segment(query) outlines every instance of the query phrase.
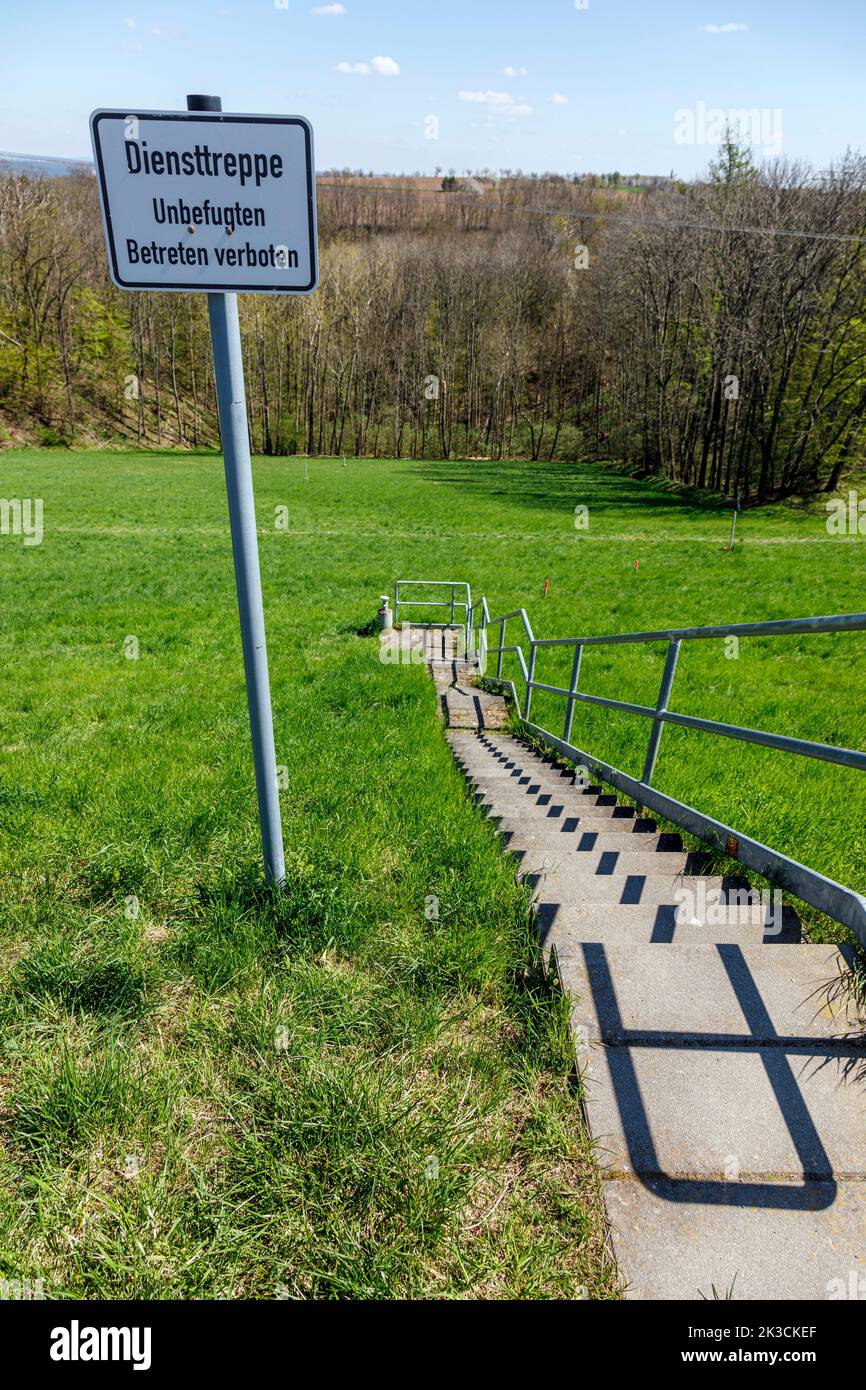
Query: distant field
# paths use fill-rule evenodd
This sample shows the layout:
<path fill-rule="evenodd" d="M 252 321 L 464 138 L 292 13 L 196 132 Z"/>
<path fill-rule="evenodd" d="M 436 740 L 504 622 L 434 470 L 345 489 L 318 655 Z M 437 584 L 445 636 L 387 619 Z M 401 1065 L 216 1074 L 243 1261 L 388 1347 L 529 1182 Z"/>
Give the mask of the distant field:
<path fill-rule="evenodd" d="M 44 452 L 0 453 L 0 495 L 44 498 L 44 543 L 0 536 L 0 1185 L 0 1276 L 43 1278 L 51 1290 L 88 1297 L 327 1297 L 612 1296 L 616 1286 L 603 1250 L 595 1173 L 580 1127 L 560 1008 L 540 984 L 525 902 L 489 831 L 470 806 L 437 725 L 432 685 L 420 668 L 381 666 L 370 625 L 380 596 L 398 576 L 468 579 L 496 612 L 524 604 L 542 636 L 851 611 L 863 607 L 863 542 L 828 538 L 822 513 L 783 509 L 743 515 L 735 554 L 724 553 L 730 514 L 596 468 L 565 465 L 261 459 L 254 464 L 279 763 L 284 764 L 288 893 L 274 900 L 259 889 L 259 846 L 221 461 L 215 456 Z M 666 729 L 656 783 L 862 890 L 866 790 L 855 773 Z M 738 660 L 726 660 L 722 643 L 683 651 L 674 708 L 863 748 L 863 636 L 741 642 Z M 661 671 L 662 651 L 589 653 L 583 688 L 652 703 Z M 596 754 L 639 772 L 646 734 L 643 721 L 578 709 L 574 737 Z M 536 714 L 558 728 L 562 712 L 539 697 Z M 574 505 L 589 506 L 589 531 L 574 529 Z M 565 672 L 553 661 L 537 674 L 558 684 Z M 424 916 L 429 895 L 439 898 L 439 920 Z"/>

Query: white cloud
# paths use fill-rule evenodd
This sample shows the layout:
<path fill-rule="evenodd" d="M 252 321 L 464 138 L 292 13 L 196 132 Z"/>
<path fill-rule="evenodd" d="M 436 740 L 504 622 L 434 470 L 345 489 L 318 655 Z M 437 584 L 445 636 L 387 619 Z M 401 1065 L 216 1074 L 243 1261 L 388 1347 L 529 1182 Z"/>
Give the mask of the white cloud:
<path fill-rule="evenodd" d="M 345 15 L 347 11 L 346 7 L 340 3 L 334 3 L 315 6 L 311 9 L 310 13 L 316 16 L 336 16 Z"/>
<path fill-rule="evenodd" d="M 569 100 L 568 96 L 559 92 L 555 92 L 551 95 L 550 100 L 553 104 L 560 105 L 564 105 L 568 104 Z"/>
<path fill-rule="evenodd" d="M 717 34 L 741 31 L 749 32 L 750 28 L 749 24 L 738 22 L 728 22 L 724 24 L 707 24 L 703 26 L 703 31 L 712 34 Z"/>
<path fill-rule="evenodd" d="M 465 102 L 480 104 L 486 107 L 489 115 L 497 115 L 509 118 L 529 117 L 532 113 L 532 107 L 525 103 L 517 103 L 510 93 L 489 90 L 485 91 L 464 90 L 458 92 L 458 99 Z"/>
<path fill-rule="evenodd" d="M 377 74 L 385 76 L 396 76 L 400 74 L 400 68 L 398 62 L 387 56 L 374 56 L 371 61 L 371 65 L 373 69 Z"/>
<path fill-rule="evenodd" d="M 366 76 L 374 73 L 381 76 L 396 76 L 400 74 L 400 68 L 398 63 L 390 57 L 382 56 L 375 56 L 368 62 L 361 62 L 351 63 L 343 61 L 338 64 L 336 69 L 339 73 Z"/>
<path fill-rule="evenodd" d="M 460 100 L 466 102 L 472 102 L 494 106 L 502 106 L 512 104 L 514 99 L 508 92 L 461 90 L 458 94 Z"/>
<path fill-rule="evenodd" d="M 517 66 L 507 65 L 502 71 L 503 75 L 511 78 L 527 76 L 527 68 L 524 66 Z"/>

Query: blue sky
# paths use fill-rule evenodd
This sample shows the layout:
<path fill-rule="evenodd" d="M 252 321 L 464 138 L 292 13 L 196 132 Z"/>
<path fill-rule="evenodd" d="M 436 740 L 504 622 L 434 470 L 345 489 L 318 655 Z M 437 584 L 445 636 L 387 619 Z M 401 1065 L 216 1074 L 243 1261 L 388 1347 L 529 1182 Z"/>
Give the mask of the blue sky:
<path fill-rule="evenodd" d="M 218 92 L 226 110 L 306 114 L 315 125 L 317 166 L 400 172 L 477 168 L 695 174 L 705 167 L 714 150 L 700 141 L 700 112 L 754 109 L 765 112 L 762 138 L 772 154 L 770 131 L 782 130 L 782 152 L 823 167 L 848 146 L 866 149 L 866 0 L 588 0 L 508 0 L 255 0 L 187 0 L 173 4 L 136 0 L 4 0 L 0 93 L 0 150 L 89 157 L 87 115 L 95 106 L 179 110 L 188 91 Z M 694 143 L 680 114 L 694 113 Z"/>

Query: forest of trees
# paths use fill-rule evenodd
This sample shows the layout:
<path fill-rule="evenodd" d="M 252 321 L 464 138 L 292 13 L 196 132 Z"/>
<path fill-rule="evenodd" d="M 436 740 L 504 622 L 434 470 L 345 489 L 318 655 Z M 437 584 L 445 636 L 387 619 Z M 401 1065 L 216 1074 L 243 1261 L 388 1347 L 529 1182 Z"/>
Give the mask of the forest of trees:
<path fill-rule="evenodd" d="M 310 298 L 243 296 L 241 309 L 252 445 L 256 452 L 447 457 L 603 458 L 688 484 L 759 500 L 836 487 L 849 468 L 861 462 L 866 436 L 866 159 L 850 153 L 822 175 L 784 160 L 759 169 L 730 141 L 701 182 L 634 191 L 552 179 L 455 180 L 445 191 L 422 181 L 330 176 L 319 183 L 321 286 Z M 205 298 L 201 295 L 117 292 L 108 280 L 94 177 L 88 173 L 64 179 L 33 179 L 0 171 L 0 437 L 52 444 L 95 441 L 195 448 L 218 444 Z"/>

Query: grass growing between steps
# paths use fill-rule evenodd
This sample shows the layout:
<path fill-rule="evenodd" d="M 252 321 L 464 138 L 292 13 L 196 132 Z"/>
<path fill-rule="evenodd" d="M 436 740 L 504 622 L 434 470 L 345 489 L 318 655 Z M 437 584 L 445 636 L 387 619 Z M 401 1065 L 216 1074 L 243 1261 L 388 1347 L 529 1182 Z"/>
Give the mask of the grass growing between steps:
<path fill-rule="evenodd" d="M 582 1130 L 562 1005 L 543 990 L 524 896 L 466 792 L 436 720 L 434 686 L 420 666 L 383 666 L 367 626 L 389 559 L 353 556 L 352 526 L 342 536 L 343 572 L 321 567 L 309 542 L 263 537 L 278 756 L 288 783 L 282 797 L 289 881 L 283 895 L 263 890 L 222 481 L 218 460 L 36 457 L 4 492 L 45 497 L 46 533 L 42 547 L 0 546 L 4 583 L 0 725 L 0 1277 L 43 1282 L 46 1296 L 98 1298 L 493 1297 L 614 1297 L 615 1281 L 604 1247 L 597 1176 Z M 134 635 L 139 657 L 124 657 Z"/>

